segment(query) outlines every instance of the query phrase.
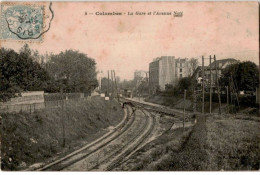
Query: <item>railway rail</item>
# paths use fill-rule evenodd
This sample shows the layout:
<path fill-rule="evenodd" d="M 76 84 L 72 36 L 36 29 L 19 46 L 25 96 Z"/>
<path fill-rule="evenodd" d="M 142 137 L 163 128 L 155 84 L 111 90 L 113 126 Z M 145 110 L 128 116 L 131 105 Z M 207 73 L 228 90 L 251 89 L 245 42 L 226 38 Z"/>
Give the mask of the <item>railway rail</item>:
<path fill-rule="evenodd" d="M 120 165 L 147 140 L 153 131 L 156 122 L 155 117 L 152 113 L 156 113 L 168 115 L 173 117 L 178 120 L 181 120 L 182 116 L 181 112 L 177 113 L 169 109 L 162 107 L 155 106 L 123 98 L 120 98 L 120 103 L 121 101 L 123 107 L 126 106 L 124 120 L 113 130 L 102 137 L 98 139 L 92 143 L 66 156 L 43 167 L 35 170 L 38 171 L 43 171 L 80 170 L 82 171 L 87 170 L 108 170 L 106 171 L 112 170 L 116 168 Z M 138 115 L 137 114 L 138 118 L 134 115 L 136 111 L 143 113 L 145 115 Z"/>
<path fill-rule="evenodd" d="M 135 119 L 135 117 L 132 112 L 131 108 L 129 106 L 128 110 L 125 111 L 125 115 L 123 121 L 115 127 L 115 129 L 92 143 L 85 146 L 78 150 L 77 150 L 66 156 L 53 162 L 35 170 L 38 171 L 52 171 L 56 170 L 57 171 L 61 170 L 69 165 L 78 161 L 93 153 L 99 149 L 105 146 L 114 140 L 119 136 L 125 132 L 133 123 Z M 93 149 L 96 145 L 97 148 Z"/>
<path fill-rule="evenodd" d="M 144 109 L 150 112 L 153 112 L 158 113 L 162 115 L 165 115 L 173 117 L 178 120 L 183 120 L 183 112 L 179 110 L 169 109 L 169 108 L 157 105 L 149 104 L 140 102 L 133 100 L 128 99 L 123 97 L 121 97 L 120 100 L 123 105 L 125 104 L 133 106 L 139 108 Z M 186 111 L 185 120 L 187 121 L 191 119 L 191 116 L 192 114 Z"/>
<path fill-rule="evenodd" d="M 142 137 L 143 133 L 146 133 L 146 129 L 147 131 L 151 126 L 150 117 L 148 116 L 142 117 L 144 116 L 139 116 L 139 118 L 137 118 L 135 123 L 132 128 L 131 128 L 127 131 L 129 132 L 122 135 L 110 144 L 105 147 L 107 148 L 101 148 L 103 149 L 99 151 L 98 156 L 96 155 L 93 157 L 88 157 L 88 159 L 83 163 L 79 163 L 78 167 L 76 167 L 72 165 L 72 168 L 64 169 L 67 170 L 74 170 L 81 169 L 87 167 L 85 170 L 91 171 L 92 170 L 105 170 L 107 166 L 110 162 L 114 160 L 118 160 L 118 158 L 124 152 L 129 150 L 129 147 L 136 142 L 138 142 L 140 137 Z M 99 161 L 91 165 L 87 165 L 88 162 L 91 162 L 91 159 L 95 159 L 96 158 L 98 157 Z"/>
<path fill-rule="evenodd" d="M 139 146 L 145 142 L 145 140 L 147 140 L 151 134 L 154 128 L 156 122 L 155 117 L 155 116 L 150 113 L 152 121 L 150 122 L 152 122 L 150 126 L 147 130 L 139 139 L 136 143 L 131 146 L 132 147 L 128 149 L 120 155 L 119 156 L 117 159 L 111 161 L 111 162 L 107 167 L 105 170 L 108 171 L 110 171 L 122 164 L 124 161 L 125 159 L 126 161 L 128 156 L 129 158 L 130 154 L 131 154 L 139 148 Z M 143 113 L 145 113 L 144 111 Z"/>

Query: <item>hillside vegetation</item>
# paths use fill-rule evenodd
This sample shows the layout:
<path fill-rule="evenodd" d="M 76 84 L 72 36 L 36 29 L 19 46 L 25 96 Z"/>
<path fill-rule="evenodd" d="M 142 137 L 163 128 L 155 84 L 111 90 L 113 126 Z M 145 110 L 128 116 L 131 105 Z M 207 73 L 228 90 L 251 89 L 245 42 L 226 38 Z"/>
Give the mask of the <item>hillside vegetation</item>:
<path fill-rule="evenodd" d="M 162 135 L 155 140 L 149 143 L 132 155 L 128 161 L 116 170 L 145 171 L 165 171 L 216 171 L 223 170 L 227 171 L 242 170 L 259 170 L 260 156 L 259 142 L 260 138 L 260 126 L 258 121 L 242 119 L 236 119 L 227 115 L 219 117 L 215 115 L 207 115 L 206 118 L 199 116 L 197 118 L 197 124 L 192 128 L 187 129 L 183 132 L 182 128 L 170 131 Z"/>
<path fill-rule="evenodd" d="M 25 113 L 9 114 L 1 114 L 2 120 L 1 136 L 2 170 L 16 170 L 23 169 L 34 163 L 41 163 L 48 160 L 48 158 L 54 157 L 59 155 L 61 156 L 99 137 L 104 134 L 109 126 L 114 126 L 122 120 L 124 113 L 120 105 L 116 101 L 112 101 L 110 111 L 110 103 L 99 97 L 95 97 L 90 100 L 83 101 L 70 101 L 64 109 L 63 116 L 61 114 L 61 108 L 55 108 L 51 110 L 50 109 L 32 114 Z M 64 121 L 65 135 L 65 147 L 63 147 L 63 137 L 62 120 Z"/>

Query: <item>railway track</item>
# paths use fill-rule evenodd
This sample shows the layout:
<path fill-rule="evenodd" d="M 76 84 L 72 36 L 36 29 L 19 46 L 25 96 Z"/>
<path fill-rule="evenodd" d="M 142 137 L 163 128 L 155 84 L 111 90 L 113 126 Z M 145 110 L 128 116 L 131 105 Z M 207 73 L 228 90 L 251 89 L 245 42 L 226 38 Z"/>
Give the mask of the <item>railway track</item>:
<path fill-rule="evenodd" d="M 124 152 L 119 155 L 117 159 L 111 161 L 111 162 L 107 167 L 105 170 L 107 171 L 111 171 L 115 168 L 119 166 L 126 161 L 129 156 L 133 153 L 148 139 L 152 132 L 154 128 L 156 122 L 155 117 L 150 112 L 149 114 L 151 115 L 150 120 L 150 127 L 147 128 L 146 132 L 143 133 L 139 139 Z M 142 112 L 146 115 L 144 111 Z"/>
<path fill-rule="evenodd" d="M 127 133 L 125 133 L 112 142 L 108 145 L 100 150 L 94 155 L 90 156 L 82 162 L 75 163 L 75 164 L 63 170 L 69 171 L 72 170 L 90 171 L 93 170 L 106 170 L 107 165 L 112 161 L 114 160 L 118 160 L 118 156 L 120 158 L 121 153 L 128 151 L 132 144 L 138 141 L 141 136 L 142 138 L 142 133 L 146 133 L 146 130 L 151 127 L 149 126 L 151 125 L 150 118 L 149 116 L 141 116 L 137 114 L 136 115 L 138 116 L 135 122 L 131 128 L 129 129 Z M 93 159 L 94 161 L 92 162 Z"/>
<path fill-rule="evenodd" d="M 135 119 L 135 115 L 133 115 L 133 111 L 132 111 L 131 107 L 127 107 L 127 111 L 125 108 L 125 115 L 123 120 L 120 124 L 116 126 L 116 128 L 102 137 L 98 139 L 92 143 L 85 146 L 78 150 L 77 150 L 66 156 L 53 162 L 35 170 L 36 171 L 58 171 L 74 163 L 83 159 L 91 154 L 95 152 L 99 149 L 105 146 L 114 140 L 126 131 L 133 123 Z"/>
<path fill-rule="evenodd" d="M 122 97 L 120 98 L 121 102 L 123 103 L 127 102 L 127 104 L 132 104 L 133 106 L 137 106 L 150 112 L 154 112 L 157 113 L 162 114 L 173 117 L 176 119 L 181 121 L 183 116 L 183 112 L 180 110 L 170 109 L 166 107 L 162 106 L 159 106 L 155 104 L 154 105 L 150 104 L 148 104 L 144 103 L 129 99 Z M 186 112 L 186 117 L 185 115 L 186 120 L 190 120 L 191 118 L 191 113 L 187 111 Z"/>
<path fill-rule="evenodd" d="M 128 113 L 123 120 L 115 129 L 94 142 L 68 155 L 37 170 L 38 171 L 59 171 L 63 170 L 67 171 L 74 170 L 86 171 L 95 170 L 106 170 L 108 171 L 113 170 L 126 161 L 129 156 L 134 152 L 148 139 L 152 132 L 154 128 L 156 122 L 155 117 L 152 112 L 164 114 L 171 116 L 178 119 L 182 116 L 171 111 L 159 107 L 155 107 L 151 105 L 145 104 L 127 99 L 121 99 L 121 102 L 128 104 L 127 107 L 127 111 L 125 108 L 125 113 Z M 140 114 L 138 115 L 133 115 L 135 112 Z M 144 115 L 140 115 L 141 111 Z"/>

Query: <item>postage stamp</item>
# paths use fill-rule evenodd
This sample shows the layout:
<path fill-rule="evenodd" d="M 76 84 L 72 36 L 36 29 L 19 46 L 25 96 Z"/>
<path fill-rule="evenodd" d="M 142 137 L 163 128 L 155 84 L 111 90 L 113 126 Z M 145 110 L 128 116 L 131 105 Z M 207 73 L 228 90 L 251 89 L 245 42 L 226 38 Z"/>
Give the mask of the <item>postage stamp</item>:
<path fill-rule="evenodd" d="M 21 4 L 17 5 L 13 4 L 2 4 L 1 7 L 1 33 L 0 38 L 3 40 L 31 40 L 42 41 L 43 39 L 43 34 L 47 32 L 49 30 L 51 21 L 50 19 L 49 24 L 46 25 L 47 20 L 46 22 L 45 18 L 50 18 L 49 16 L 45 16 L 45 6 L 43 5 L 25 5 Z M 51 9 L 51 3 L 50 5 L 50 11 Z M 53 18 L 53 14 L 52 16 L 51 20 Z"/>

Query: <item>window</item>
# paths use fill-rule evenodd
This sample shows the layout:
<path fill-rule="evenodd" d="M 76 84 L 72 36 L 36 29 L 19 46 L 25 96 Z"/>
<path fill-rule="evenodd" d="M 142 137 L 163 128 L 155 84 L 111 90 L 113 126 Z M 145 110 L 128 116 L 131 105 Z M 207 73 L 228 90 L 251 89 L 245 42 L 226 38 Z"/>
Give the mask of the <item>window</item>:
<path fill-rule="evenodd" d="M 182 63 L 180 63 L 180 67 L 182 67 Z"/>
<path fill-rule="evenodd" d="M 179 77 L 182 78 L 182 74 L 181 73 Z"/>
<path fill-rule="evenodd" d="M 180 68 L 180 72 L 182 72 L 182 68 Z"/>

